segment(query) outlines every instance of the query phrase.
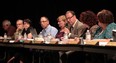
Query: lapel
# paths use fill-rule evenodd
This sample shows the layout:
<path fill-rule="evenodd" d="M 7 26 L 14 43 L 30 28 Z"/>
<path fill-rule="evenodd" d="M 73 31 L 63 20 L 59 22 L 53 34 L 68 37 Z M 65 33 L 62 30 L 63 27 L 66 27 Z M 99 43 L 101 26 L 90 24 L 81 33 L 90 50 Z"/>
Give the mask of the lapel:
<path fill-rule="evenodd" d="M 77 31 L 76 32 L 78 25 L 78 20 L 73 28 L 72 26 L 71 33 L 74 33 L 74 35 Z"/>

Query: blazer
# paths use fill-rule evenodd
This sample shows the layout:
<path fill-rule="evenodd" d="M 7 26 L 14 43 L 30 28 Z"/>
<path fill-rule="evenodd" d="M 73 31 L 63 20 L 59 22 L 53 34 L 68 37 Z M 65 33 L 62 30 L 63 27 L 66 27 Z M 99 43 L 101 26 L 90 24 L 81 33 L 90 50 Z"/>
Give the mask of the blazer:
<path fill-rule="evenodd" d="M 84 27 L 83 23 L 81 23 L 78 19 L 77 21 L 74 26 L 75 27 L 70 26 L 68 27 L 70 31 L 71 35 L 68 37 L 71 38 L 80 37 L 84 32 L 86 29 L 86 27 Z M 72 29 L 71 30 L 71 28 L 72 28 Z"/>

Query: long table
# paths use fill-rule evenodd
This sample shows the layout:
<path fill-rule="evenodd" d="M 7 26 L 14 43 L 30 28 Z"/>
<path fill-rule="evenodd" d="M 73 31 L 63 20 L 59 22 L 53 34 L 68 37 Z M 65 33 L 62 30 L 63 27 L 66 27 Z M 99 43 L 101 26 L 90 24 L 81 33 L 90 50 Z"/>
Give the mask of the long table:
<path fill-rule="evenodd" d="M 115 54 L 116 52 L 116 46 L 105 46 L 91 45 L 87 45 L 73 44 L 39 44 L 25 43 L 6 43 L 0 42 L 0 47 L 13 47 L 26 48 L 37 49 L 44 50 L 42 49 L 47 50 L 62 50 L 66 51 L 64 50 L 78 51 L 90 52 L 97 53 L 111 54 Z"/>

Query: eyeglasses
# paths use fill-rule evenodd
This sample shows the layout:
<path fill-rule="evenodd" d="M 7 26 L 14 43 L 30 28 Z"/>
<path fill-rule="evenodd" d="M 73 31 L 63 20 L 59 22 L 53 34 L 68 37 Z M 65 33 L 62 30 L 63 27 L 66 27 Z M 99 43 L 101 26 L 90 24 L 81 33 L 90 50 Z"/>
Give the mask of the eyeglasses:
<path fill-rule="evenodd" d="M 3 25 L 3 27 L 9 26 L 7 25 Z"/>
<path fill-rule="evenodd" d="M 72 15 L 72 16 L 67 18 L 67 20 L 72 18 L 74 15 Z"/>
<path fill-rule="evenodd" d="M 47 22 L 47 20 L 45 21 L 39 21 L 42 22 Z"/>
<path fill-rule="evenodd" d="M 22 24 L 18 24 L 16 25 L 20 25 Z"/>

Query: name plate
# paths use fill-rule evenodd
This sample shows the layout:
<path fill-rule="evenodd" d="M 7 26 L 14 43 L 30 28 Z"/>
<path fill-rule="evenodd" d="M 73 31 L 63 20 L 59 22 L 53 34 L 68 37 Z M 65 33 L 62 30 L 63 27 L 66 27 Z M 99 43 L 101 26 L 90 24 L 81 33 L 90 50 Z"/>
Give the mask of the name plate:
<path fill-rule="evenodd" d="M 16 41 L 14 40 L 10 40 L 9 43 L 14 43 Z"/>
<path fill-rule="evenodd" d="M 31 41 L 29 40 L 24 40 L 24 43 L 31 43 Z"/>
<path fill-rule="evenodd" d="M 34 40 L 34 44 L 35 43 L 39 44 L 44 42 L 44 39 L 42 38 L 35 38 Z"/>
<path fill-rule="evenodd" d="M 52 41 L 48 44 L 57 44 L 59 42 L 56 41 Z"/>
<path fill-rule="evenodd" d="M 68 44 L 78 44 L 80 42 L 74 41 L 69 41 Z"/>
<path fill-rule="evenodd" d="M 96 45 L 98 41 L 94 40 L 84 40 L 84 44 L 87 45 Z"/>
<path fill-rule="evenodd" d="M 78 44 L 79 42 L 79 38 L 78 40 L 76 39 L 69 39 L 67 44 Z"/>
<path fill-rule="evenodd" d="M 99 42 L 99 46 L 104 46 L 109 42 Z"/>
<path fill-rule="evenodd" d="M 43 43 L 43 41 L 37 40 L 36 39 L 33 43 L 39 44 Z"/>
<path fill-rule="evenodd" d="M 116 46 L 116 42 L 109 42 L 105 45 L 108 46 Z"/>

